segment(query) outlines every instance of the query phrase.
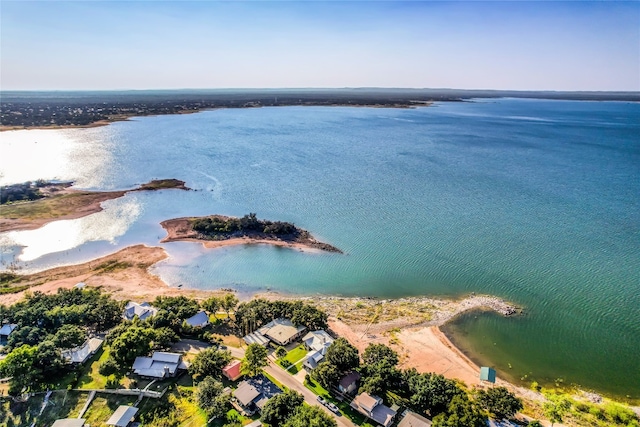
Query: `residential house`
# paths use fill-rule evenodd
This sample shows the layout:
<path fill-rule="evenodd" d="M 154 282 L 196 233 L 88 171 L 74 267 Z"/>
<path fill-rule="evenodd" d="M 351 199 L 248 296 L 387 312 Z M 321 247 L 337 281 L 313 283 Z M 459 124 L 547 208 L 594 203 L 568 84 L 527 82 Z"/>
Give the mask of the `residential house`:
<path fill-rule="evenodd" d="M 192 327 L 204 327 L 208 325 L 209 323 L 209 317 L 205 311 L 200 311 L 193 316 L 185 320 L 186 324 Z"/>
<path fill-rule="evenodd" d="M 104 340 L 99 338 L 90 338 L 80 347 L 68 350 L 63 350 L 61 353 L 62 357 L 69 363 L 80 364 L 84 364 L 88 359 L 94 355 L 103 344 Z"/>
<path fill-rule="evenodd" d="M 134 419 L 135 415 L 138 411 L 138 408 L 130 406 L 120 405 L 105 424 L 120 427 L 128 427 Z"/>
<path fill-rule="evenodd" d="M 302 365 L 309 370 L 313 370 L 320 362 L 324 357 L 328 348 L 334 340 L 325 330 L 318 330 L 307 333 L 302 339 L 302 342 L 309 351 L 305 357 L 305 360 Z"/>
<path fill-rule="evenodd" d="M 352 371 L 343 377 L 339 382 L 338 388 L 340 392 L 347 394 L 352 394 L 357 391 L 358 387 L 357 384 L 361 377 L 361 376 L 358 372 Z"/>
<path fill-rule="evenodd" d="M 152 357 L 137 357 L 134 362 L 132 369 L 134 373 L 144 377 L 159 379 L 174 377 L 179 369 L 187 369 L 188 366 L 182 361 L 182 355 L 177 353 L 161 352 L 157 351 L 152 354 Z"/>
<path fill-rule="evenodd" d="M 242 376 L 241 369 L 241 360 L 234 360 L 222 369 L 222 373 L 225 377 L 231 381 L 235 381 Z"/>
<path fill-rule="evenodd" d="M 269 399 L 283 391 L 262 374 L 261 374 L 241 382 L 233 393 L 233 404 L 238 410 L 248 415 L 252 415 L 257 411 L 261 410 Z"/>
<path fill-rule="evenodd" d="M 389 427 L 393 422 L 396 412 L 383 404 L 383 400 L 379 397 L 365 393 L 360 394 L 354 398 L 350 405 L 354 409 L 381 425 L 385 427 Z"/>
<path fill-rule="evenodd" d="M 406 410 L 403 414 L 403 419 L 399 422 L 397 427 L 432 427 L 432 421 L 410 410 Z"/>
<path fill-rule="evenodd" d="M 296 326 L 288 319 L 278 318 L 261 327 L 251 335 L 262 335 L 278 345 L 284 346 L 289 344 L 301 336 L 306 328 L 303 326 Z"/>
<path fill-rule="evenodd" d="M 18 325 L 16 324 L 6 324 L 1 327 L 0 328 L 0 341 L 4 341 L 8 340 L 9 335 L 16 329 Z"/>
<path fill-rule="evenodd" d="M 51 427 L 84 427 L 85 425 L 85 421 L 87 420 L 80 418 L 67 418 L 65 419 L 59 419 L 54 422 Z"/>
<path fill-rule="evenodd" d="M 145 320 L 156 315 L 158 310 L 146 302 L 139 304 L 135 302 L 129 301 L 126 306 L 123 314 L 123 318 L 127 320 L 133 320 L 136 316 L 141 320 Z"/>

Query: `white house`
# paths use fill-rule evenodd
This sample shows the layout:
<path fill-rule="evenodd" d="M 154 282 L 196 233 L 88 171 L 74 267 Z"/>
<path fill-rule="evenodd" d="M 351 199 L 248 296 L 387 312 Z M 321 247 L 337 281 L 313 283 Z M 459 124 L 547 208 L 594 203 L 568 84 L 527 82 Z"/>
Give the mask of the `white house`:
<path fill-rule="evenodd" d="M 205 311 L 200 311 L 193 316 L 185 320 L 185 321 L 189 326 L 194 327 L 204 327 L 208 325 L 209 323 L 209 317 Z"/>
<path fill-rule="evenodd" d="M 188 366 L 182 361 L 182 355 L 177 353 L 161 352 L 158 351 L 153 353 L 152 357 L 137 357 L 134 362 L 132 369 L 134 373 L 144 377 L 148 377 L 152 378 L 161 379 L 175 376 L 178 369 L 187 369 Z"/>
<path fill-rule="evenodd" d="M 69 363 L 83 364 L 92 356 L 94 355 L 103 344 L 104 340 L 99 338 L 91 338 L 84 343 L 81 347 L 77 347 L 73 349 L 67 350 L 63 350 L 61 353 L 62 357 Z"/>
<path fill-rule="evenodd" d="M 318 330 L 307 333 L 302 339 L 302 342 L 309 351 L 305 357 L 303 364 L 303 366 L 309 370 L 313 370 L 320 362 L 324 357 L 329 346 L 333 343 L 334 339 L 324 330 Z"/>
<path fill-rule="evenodd" d="M 141 320 L 145 320 L 156 315 L 158 310 L 146 302 L 139 304 L 135 302 L 129 301 L 126 306 L 123 314 L 123 318 L 127 320 L 133 320 L 137 316 Z"/>

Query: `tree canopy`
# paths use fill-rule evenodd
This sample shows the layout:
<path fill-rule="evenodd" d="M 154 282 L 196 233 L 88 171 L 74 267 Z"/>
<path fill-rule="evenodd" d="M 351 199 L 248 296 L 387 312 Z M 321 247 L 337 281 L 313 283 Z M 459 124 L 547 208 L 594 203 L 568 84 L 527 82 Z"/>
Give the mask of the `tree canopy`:
<path fill-rule="evenodd" d="M 523 408 L 522 401 L 504 387 L 493 387 L 486 390 L 480 390 L 477 394 L 477 402 L 498 420 L 510 418 Z"/>
<path fill-rule="evenodd" d="M 197 403 L 207 414 L 210 417 L 215 418 L 223 416 L 226 412 L 229 402 L 230 396 L 222 394 L 224 388 L 222 383 L 207 375 L 197 386 L 194 395 Z"/>
<path fill-rule="evenodd" d="M 283 425 L 283 427 L 337 427 L 336 421 L 330 416 L 317 406 L 301 405 L 294 412 Z"/>
<path fill-rule="evenodd" d="M 285 392 L 274 396 L 265 404 L 261 411 L 261 421 L 266 424 L 272 427 L 278 427 L 284 424 L 286 421 L 304 401 L 303 395 L 293 390 L 286 390 Z"/>
<path fill-rule="evenodd" d="M 261 372 L 264 367 L 268 365 L 267 356 L 267 350 L 262 345 L 255 343 L 251 343 L 247 348 L 245 352 L 245 357 L 242 362 L 242 372 L 250 376 L 254 376 Z"/>
<path fill-rule="evenodd" d="M 208 348 L 198 353 L 192 361 L 188 369 L 189 374 L 193 377 L 194 381 L 199 381 L 207 377 L 220 378 L 222 377 L 222 370 L 232 359 L 230 352 L 216 349 L 214 348 Z"/>

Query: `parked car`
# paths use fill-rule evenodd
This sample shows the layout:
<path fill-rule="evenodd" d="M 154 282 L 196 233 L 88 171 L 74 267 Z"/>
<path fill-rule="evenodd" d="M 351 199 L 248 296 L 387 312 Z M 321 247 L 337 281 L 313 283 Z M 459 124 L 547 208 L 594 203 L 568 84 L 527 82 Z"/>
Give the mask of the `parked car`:
<path fill-rule="evenodd" d="M 325 405 L 328 409 L 337 414 L 340 412 L 339 408 L 334 404 L 330 402 L 326 402 L 326 405 Z"/>
<path fill-rule="evenodd" d="M 322 396 L 318 396 L 317 399 L 317 401 L 323 405 L 326 405 L 327 403 L 327 402 Z"/>

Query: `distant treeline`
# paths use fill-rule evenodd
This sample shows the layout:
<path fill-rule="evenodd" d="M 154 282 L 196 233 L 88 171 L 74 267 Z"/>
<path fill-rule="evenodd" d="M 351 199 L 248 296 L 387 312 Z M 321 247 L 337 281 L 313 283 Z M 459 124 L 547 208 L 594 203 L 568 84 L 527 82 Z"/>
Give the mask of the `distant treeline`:
<path fill-rule="evenodd" d="M 297 237 L 303 232 L 293 224 L 287 222 L 258 220 L 255 213 L 250 213 L 241 218 L 213 216 L 196 219 L 192 223 L 193 230 L 207 236 L 211 236 L 225 234 L 240 234 L 261 233 L 280 236 L 284 236 Z"/>
<path fill-rule="evenodd" d="M 40 192 L 40 188 L 47 185 L 46 181 L 40 180 L 33 182 L 28 182 L 6 186 L 0 186 L 0 204 L 3 204 L 16 201 L 31 200 L 35 200 L 44 197 Z"/>

